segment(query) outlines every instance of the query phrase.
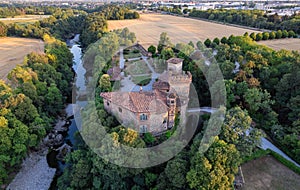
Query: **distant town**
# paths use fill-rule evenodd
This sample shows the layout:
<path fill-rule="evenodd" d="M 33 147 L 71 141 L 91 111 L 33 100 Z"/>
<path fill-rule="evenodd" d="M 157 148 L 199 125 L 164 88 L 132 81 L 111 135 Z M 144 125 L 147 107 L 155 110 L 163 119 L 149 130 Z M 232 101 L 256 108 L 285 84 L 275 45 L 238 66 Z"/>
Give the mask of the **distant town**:
<path fill-rule="evenodd" d="M 4 0 L 1 4 L 17 4 L 21 3 L 26 5 L 43 6 L 52 6 L 63 7 L 78 8 L 93 9 L 108 3 L 120 2 L 126 4 L 134 4 L 138 10 L 144 11 L 147 10 L 154 11 L 160 9 L 164 7 L 169 8 L 178 8 L 181 12 L 186 14 L 185 10 L 200 10 L 205 11 L 211 9 L 226 9 L 249 10 L 262 10 L 266 11 L 271 15 L 276 13 L 280 16 L 290 16 L 294 14 L 298 14 L 300 11 L 300 1 L 291 1 L 287 0 L 271 1 L 260 0 L 250 1 L 237 1 L 233 0 L 229 1 L 218 1 L 214 0 L 196 1 L 183 1 L 179 0 L 171 1 L 142 1 L 132 0 L 134 1 L 126 0 L 90 0 L 86 1 L 82 0 L 77 0 L 75 1 L 69 0 L 9 0 Z"/>

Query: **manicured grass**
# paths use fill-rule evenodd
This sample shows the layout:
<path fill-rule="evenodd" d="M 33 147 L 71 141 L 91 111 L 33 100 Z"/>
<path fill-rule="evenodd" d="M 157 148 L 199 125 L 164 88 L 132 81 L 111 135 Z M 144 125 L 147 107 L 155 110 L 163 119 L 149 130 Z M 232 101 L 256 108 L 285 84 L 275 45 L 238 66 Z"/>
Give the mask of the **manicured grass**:
<path fill-rule="evenodd" d="M 135 75 L 146 74 L 152 73 L 151 72 L 144 60 L 140 60 L 138 61 L 132 62 L 128 62 L 126 63 L 127 67 L 126 66 L 125 72 L 131 75 Z"/>
<path fill-rule="evenodd" d="M 143 86 L 148 84 L 151 80 L 151 74 L 147 75 L 139 76 L 132 76 L 132 80 L 135 84 Z"/>
<path fill-rule="evenodd" d="M 165 62 L 166 61 L 158 58 L 153 58 L 149 60 L 148 60 L 151 66 L 154 68 L 155 72 L 159 73 L 163 73 L 163 70 L 164 72 L 167 68 L 167 63 Z"/>

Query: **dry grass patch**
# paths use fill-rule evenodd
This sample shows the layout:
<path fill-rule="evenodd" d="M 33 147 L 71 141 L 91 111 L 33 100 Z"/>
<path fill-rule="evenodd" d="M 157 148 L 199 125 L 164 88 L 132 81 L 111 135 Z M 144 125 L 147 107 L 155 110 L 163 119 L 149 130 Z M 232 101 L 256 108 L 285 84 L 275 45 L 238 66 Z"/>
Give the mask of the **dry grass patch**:
<path fill-rule="evenodd" d="M 257 42 L 260 44 L 263 44 L 273 49 L 278 50 L 284 49 L 289 50 L 295 50 L 300 52 L 300 39 L 298 38 L 292 38 L 288 39 L 286 39 L 270 40 Z"/>
<path fill-rule="evenodd" d="M 42 20 L 42 19 L 50 17 L 50 15 L 23 15 L 19 16 L 15 16 L 14 18 L 0 18 L 0 21 L 4 23 L 5 24 L 10 24 L 14 23 L 25 24 L 33 23 L 37 21 Z"/>
<path fill-rule="evenodd" d="M 147 74 L 151 73 L 151 72 L 144 60 L 139 60 L 141 61 L 132 62 L 128 62 L 126 63 L 127 67 L 126 66 L 125 72 L 129 73 L 131 75 L 140 75 Z"/>
<path fill-rule="evenodd" d="M 236 27 L 213 23 L 194 19 L 189 18 L 179 17 L 169 15 L 153 14 L 141 14 L 140 19 L 134 20 L 120 20 L 108 21 L 108 26 L 110 30 L 118 29 L 127 27 L 130 31 L 136 34 L 137 38 L 144 47 L 147 48 L 152 44 L 157 45 L 159 37 L 162 32 L 167 32 L 171 39 L 173 43 L 177 43 L 182 42 L 187 43 L 190 41 L 196 42 L 200 40 L 203 41 L 208 38 L 213 39 L 216 37 L 220 38 L 224 36 L 229 37 L 231 34 L 236 35 L 242 35 L 246 32 L 250 33 L 253 32 L 258 32 L 258 31 Z"/>
<path fill-rule="evenodd" d="M 44 43 L 42 40 L 23 38 L 14 38 L 9 37 L 5 38 L 0 38 L 0 79 L 6 79 L 8 73 L 18 64 L 22 64 L 25 56 L 31 52 L 35 51 L 41 53 L 45 52 L 44 51 Z"/>
<path fill-rule="evenodd" d="M 253 160 L 242 165 L 242 169 L 245 180 L 245 183 L 242 189 L 245 190 L 251 190 L 255 189 L 260 190 L 271 190 L 269 189 L 276 190 L 286 189 L 293 190 L 300 190 L 300 176 L 279 162 L 272 156 L 268 155 L 255 160 Z"/>

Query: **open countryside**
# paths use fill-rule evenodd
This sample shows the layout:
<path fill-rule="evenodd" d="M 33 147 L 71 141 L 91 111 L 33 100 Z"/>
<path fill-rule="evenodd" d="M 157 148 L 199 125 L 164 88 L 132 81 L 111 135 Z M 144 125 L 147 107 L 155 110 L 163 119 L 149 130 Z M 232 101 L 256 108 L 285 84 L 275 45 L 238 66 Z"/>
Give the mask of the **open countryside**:
<path fill-rule="evenodd" d="M 213 39 L 216 37 L 221 38 L 225 36 L 227 37 L 231 35 L 242 35 L 246 32 L 250 33 L 253 32 L 258 32 L 260 31 L 251 30 L 242 28 L 219 24 L 189 18 L 179 17 L 169 15 L 157 14 L 140 14 L 140 18 L 137 20 L 112 20 L 108 21 L 108 29 L 111 30 L 123 28 L 127 27 L 130 31 L 135 33 L 137 38 L 143 46 L 147 47 L 153 44 L 158 45 L 159 37 L 162 32 L 166 32 L 170 38 L 173 43 L 178 43 L 180 42 L 187 43 L 190 41 L 196 42 L 200 40 L 200 41 L 204 41 L 208 38 Z"/>
<path fill-rule="evenodd" d="M 300 39 L 298 38 L 290 38 L 292 39 L 287 39 L 269 40 L 257 42 L 260 44 L 263 44 L 273 49 L 278 50 L 284 49 L 289 50 L 296 50 L 300 52 Z"/>
<path fill-rule="evenodd" d="M 13 18 L 0 18 L 0 21 L 4 23 L 5 24 L 20 23 L 20 24 L 33 23 L 35 22 L 49 17 L 51 15 L 22 15 L 20 16 L 16 16 Z"/>
<path fill-rule="evenodd" d="M 24 38 L 5 37 L 7 38 L 0 38 L 0 79 L 5 79 L 10 71 L 18 64 L 22 64 L 23 62 L 24 57 L 29 53 L 34 51 L 42 53 L 44 52 L 44 42 L 41 40 L 25 38 Z"/>

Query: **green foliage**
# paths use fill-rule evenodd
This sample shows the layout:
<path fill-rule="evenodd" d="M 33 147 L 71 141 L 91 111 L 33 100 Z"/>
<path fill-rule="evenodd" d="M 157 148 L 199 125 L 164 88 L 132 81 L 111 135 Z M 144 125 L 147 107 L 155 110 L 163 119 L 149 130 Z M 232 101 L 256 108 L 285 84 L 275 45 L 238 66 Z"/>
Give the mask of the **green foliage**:
<path fill-rule="evenodd" d="M 204 42 L 204 43 L 206 47 L 210 47 L 211 43 L 212 43 L 210 39 L 206 39 Z"/>
<path fill-rule="evenodd" d="M 7 27 L 4 23 L 0 21 L 0 37 L 3 37 L 7 36 Z"/>
<path fill-rule="evenodd" d="M 153 55 L 155 55 L 156 51 L 156 47 L 152 45 L 150 47 L 149 45 L 148 52 L 149 52 Z"/>
<path fill-rule="evenodd" d="M 235 24 L 242 25 L 249 27 L 252 27 L 273 30 L 277 30 L 282 29 L 295 31 L 295 33 L 300 34 L 299 24 L 300 22 L 300 17 L 296 14 L 289 16 L 280 16 L 276 14 L 274 15 L 269 15 L 265 12 L 261 10 L 246 10 L 224 9 L 210 9 L 205 11 L 197 10 L 192 11 L 189 16 L 193 17 L 197 17 L 206 19 Z"/>

